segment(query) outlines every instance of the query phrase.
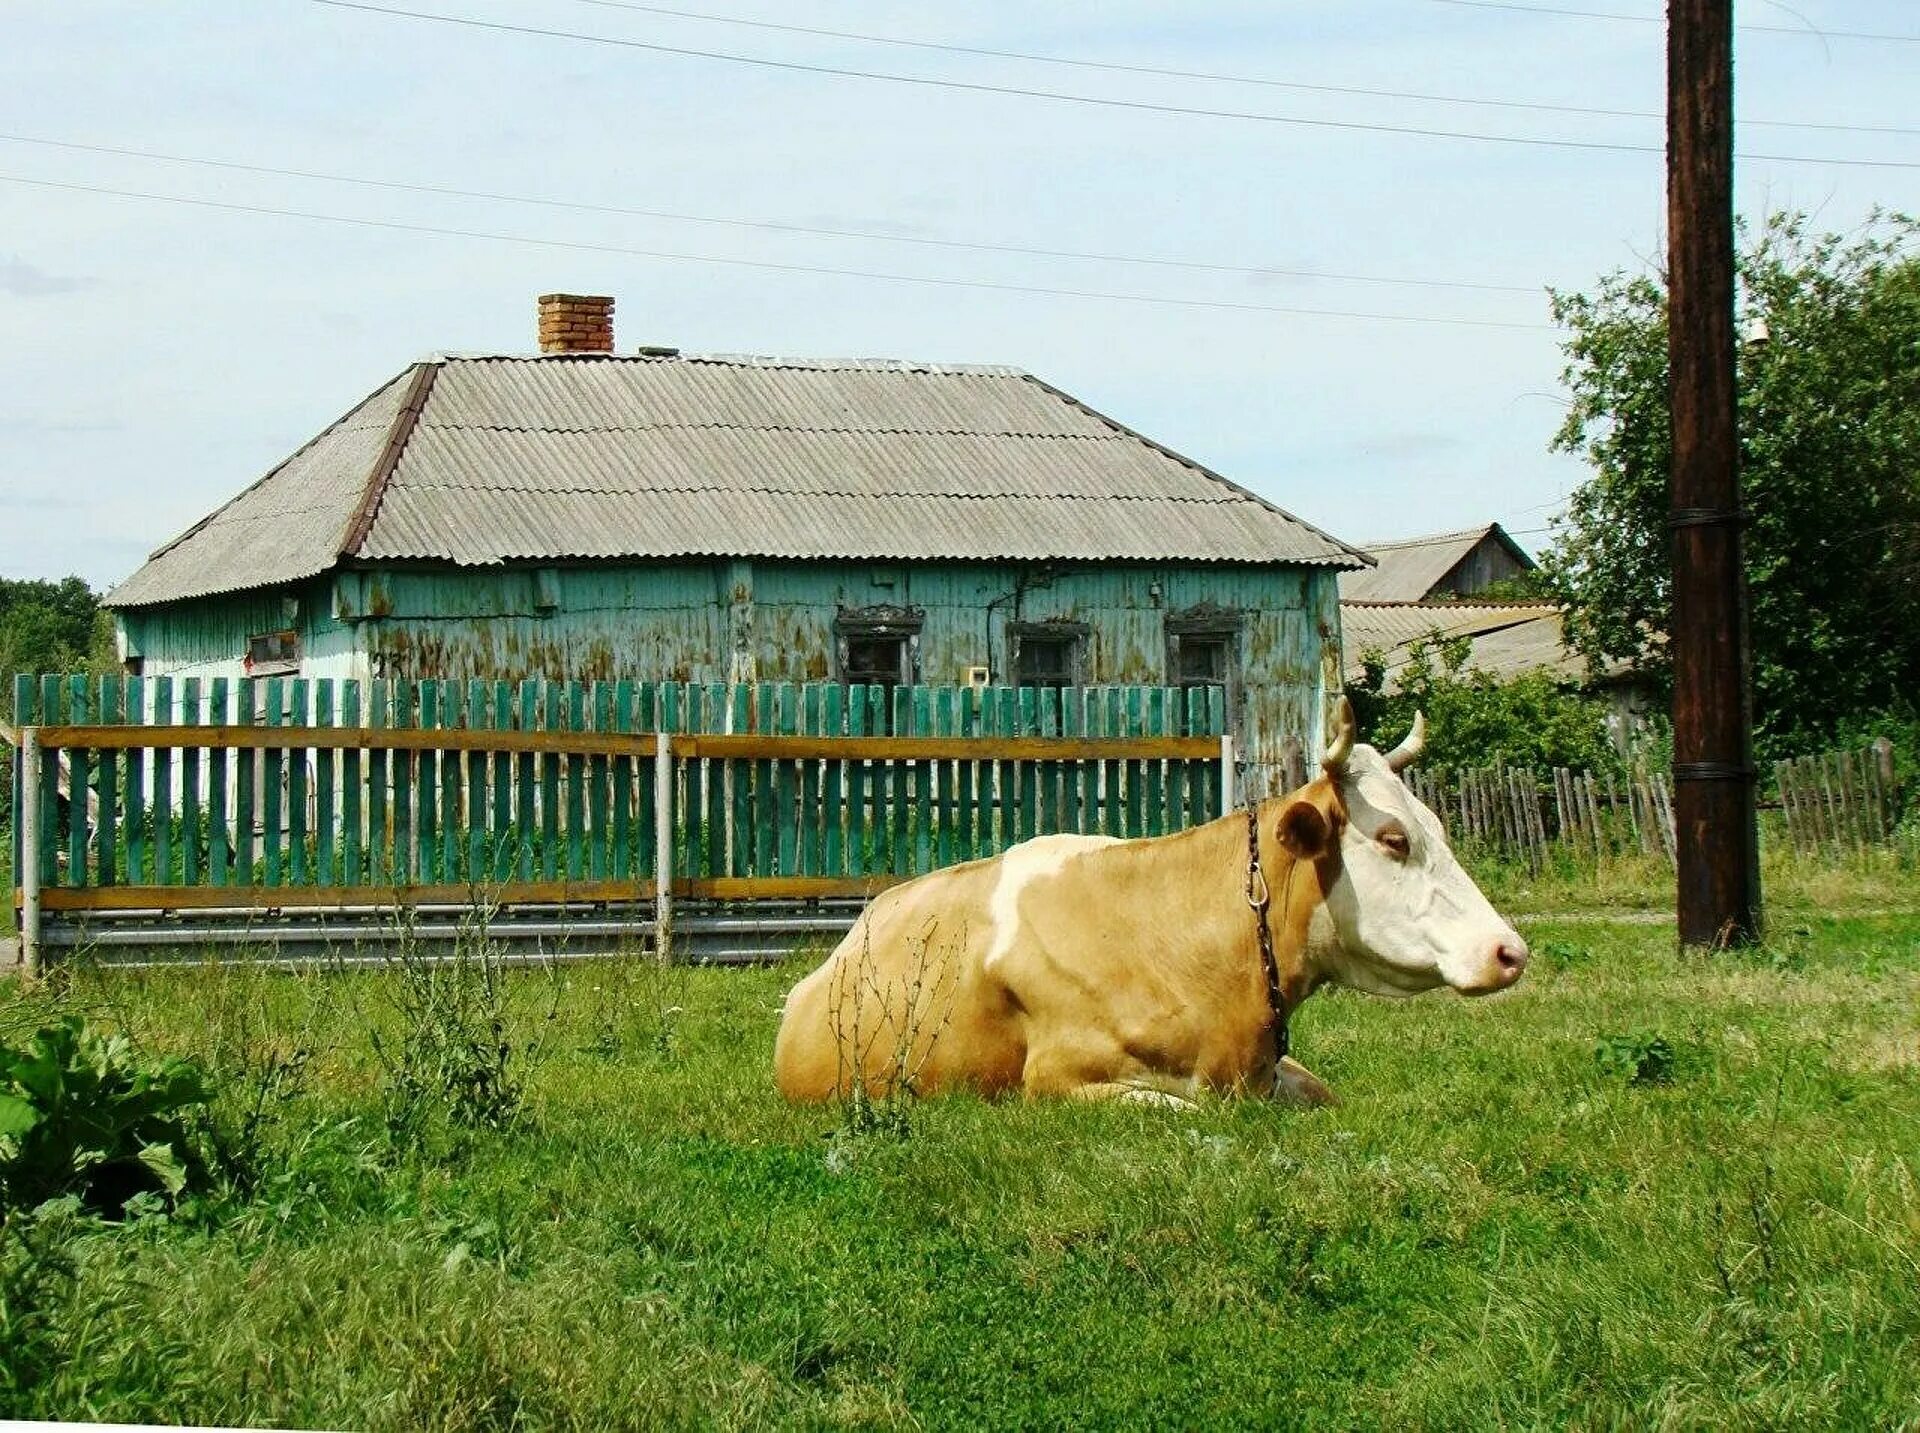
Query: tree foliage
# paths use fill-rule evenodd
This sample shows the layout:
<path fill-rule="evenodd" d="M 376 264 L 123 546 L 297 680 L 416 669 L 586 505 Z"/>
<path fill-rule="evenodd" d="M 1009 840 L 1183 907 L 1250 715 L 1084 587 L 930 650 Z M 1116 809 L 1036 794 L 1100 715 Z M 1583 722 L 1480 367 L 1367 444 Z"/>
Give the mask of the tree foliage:
<path fill-rule="evenodd" d="M 1814 235 L 1803 215 L 1775 215 L 1757 233 L 1742 227 L 1738 272 L 1741 334 L 1763 322 L 1768 340 L 1742 344 L 1738 380 L 1753 660 L 1756 732 L 1762 749 L 1785 752 L 1823 744 L 1865 712 L 1899 710 L 1920 687 L 1920 368 L 1920 224 L 1901 216 L 1879 216 L 1853 236 Z M 1670 428 L 1664 275 L 1618 272 L 1603 278 L 1591 294 L 1554 294 L 1555 318 L 1570 331 L 1563 344 L 1571 406 L 1552 446 L 1586 459 L 1592 474 L 1575 491 L 1542 566 L 1556 596 L 1566 604 L 1568 640 L 1594 663 L 1623 659 L 1661 686 L 1671 680 L 1665 637 L 1671 626 Z"/>
<path fill-rule="evenodd" d="M 1425 712 L 1429 725 L 1424 764 L 1436 769 L 1479 768 L 1502 765 L 1538 770 L 1561 766 L 1605 771 L 1619 765 L 1607 731 L 1607 708 L 1603 701 L 1571 691 L 1546 672 L 1533 672 L 1505 682 L 1470 666 L 1471 639 L 1437 635 L 1412 644 L 1408 661 L 1394 672 L 1391 692 L 1385 661 L 1377 651 L 1362 654 L 1363 677 L 1348 686 L 1361 739 L 1384 749 L 1398 742 L 1410 728 L 1416 712 Z"/>
<path fill-rule="evenodd" d="M 13 675 L 18 672 L 37 673 L 70 672 L 100 669 L 111 663 L 113 646 L 110 621 L 99 609 L 97 596 L 83 579 L 72 575 L 59 581 L 0 578 L 0 712 L 11 712 Z"/>

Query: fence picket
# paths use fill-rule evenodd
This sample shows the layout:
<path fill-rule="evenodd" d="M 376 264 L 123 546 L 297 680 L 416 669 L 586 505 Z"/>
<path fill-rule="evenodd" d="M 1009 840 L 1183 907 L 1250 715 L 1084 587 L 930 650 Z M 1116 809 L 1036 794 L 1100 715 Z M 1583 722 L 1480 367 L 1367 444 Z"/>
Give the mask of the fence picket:
<path fill-rule="evenodd" d="M 484 733 L 602 733 L 728 726 L 825 737 L 858 731 L 947 738 L 1217 735 L 1221 717 L 1217 690 L 876 688 L 864 694 L 834 685 L 767 687 L 756 704 L 744 688 L 595 682 L 440 680 L 354 682 L 296 676 L 209 680 L 161 677 L 17 683 L 16 710 L 39 725 L 137 724 L 177 729 L 156 744 L 68 742 L 45 767 L 48 786 L 61 787 L 60 756 L 76 774 L 75 800 L 50 832 L 42 866 L 71 886 L 250 887 L 292 891 L 505 885 L 521 880 L 625 881 L 651 865 L 652 846 L 635 831 L 656 809 L 640 750 L 609 747 L 497 749 Z M 1049 754 L 981 758 L 951 752 L 848 763 L 838 756 L 691 757 L 674 840 L 682 875 L 836 876 L 856 870 L 902 876 L 973 857 L 1042 831 L 1163 832 L 1214 817 L 1220 797 L 1218 759 Z M 318 739 L 339 729 L 441 731 L 447 740 L 378 746 Z M 277 741 L 209 731 L 204 746 L 181 741 L 179 727 L 259 728 Z"/>
<path fill-rule="evenodd" d="M 512 754 L 497 752 L 487 757 L 491 799 L 487 875 L 494 884 L 500 885 L 512 880 L 521 849 L 528 839 L 528 832 L 515 821 L 516 764 Z M 512 684 L 495 680 L 483 697 L 491 705 L 490 725 L 496 731 L 511 731 L 516 727 Z"/>

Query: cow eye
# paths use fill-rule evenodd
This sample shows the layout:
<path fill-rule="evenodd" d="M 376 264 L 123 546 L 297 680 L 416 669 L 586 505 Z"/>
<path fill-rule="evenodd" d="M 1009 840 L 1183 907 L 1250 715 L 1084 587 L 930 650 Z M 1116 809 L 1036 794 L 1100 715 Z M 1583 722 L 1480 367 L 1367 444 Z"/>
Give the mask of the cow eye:
<path fill-rule="evenodd" d="M 1404 859 L 1410 854 L 1410 841 L 1406 832 L 1396 827 L 1387 827 L 1380 831 L 1375 839 L 1397 859 Z"/>

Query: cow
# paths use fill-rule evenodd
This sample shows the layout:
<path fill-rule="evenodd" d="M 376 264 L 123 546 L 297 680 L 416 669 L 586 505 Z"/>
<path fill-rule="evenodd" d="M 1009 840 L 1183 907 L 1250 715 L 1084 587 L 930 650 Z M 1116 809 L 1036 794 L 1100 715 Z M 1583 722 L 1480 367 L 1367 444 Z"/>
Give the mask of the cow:
<path fill-rule="evenodd" d="M 1425 718 L 1388 754 L 1355 742 L 1353 710 L 1343 698 L 1317 778 L 1291 794 L 1172 836 L 1138 839 L 1066 834 L 1031 839 L 991 858 L 939 870 L 877 894 L 829 958 L 790 991 L 775 1046 L 778 1089 L 793 1102 L 965 1086 L 990 1096 L 1005 1092 L 1185 1104 L 1203 1092 L 1267 1095 L 1309 1104 L 1332 1101 L 1327 1086 L 1285 1054 L 1286 1017 L 1325 983 L 1392 997 L 1446 986 L 1470 996 L 1509 989 L 1528 964 L 1527 942 L 1497 913 L 1452 854 L 1439 821 L 1398 776 L 1424 746 Z"/>

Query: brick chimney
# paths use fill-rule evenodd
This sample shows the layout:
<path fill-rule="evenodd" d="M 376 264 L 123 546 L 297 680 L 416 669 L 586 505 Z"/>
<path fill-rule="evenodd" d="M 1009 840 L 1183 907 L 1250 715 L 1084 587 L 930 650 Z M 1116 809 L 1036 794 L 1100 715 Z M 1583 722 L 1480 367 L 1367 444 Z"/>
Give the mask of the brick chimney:
<path fill-rule="evenodd" d="M 542 354 L 569 353 L 612 353 L 614 346 L 612 325 L 613 297 L 553 293 L 538 297 L 538 342 Z"/>

